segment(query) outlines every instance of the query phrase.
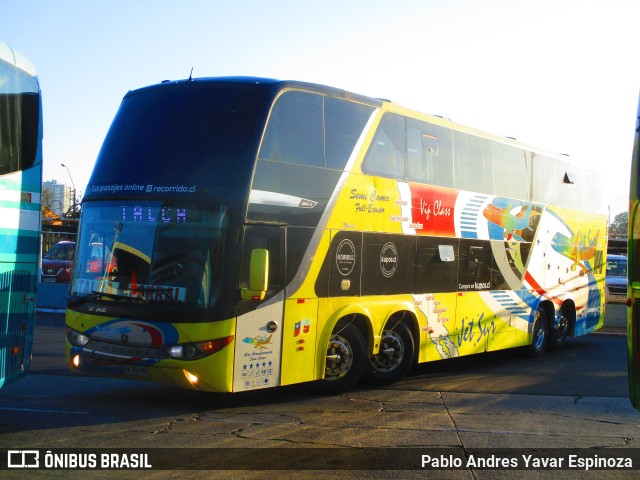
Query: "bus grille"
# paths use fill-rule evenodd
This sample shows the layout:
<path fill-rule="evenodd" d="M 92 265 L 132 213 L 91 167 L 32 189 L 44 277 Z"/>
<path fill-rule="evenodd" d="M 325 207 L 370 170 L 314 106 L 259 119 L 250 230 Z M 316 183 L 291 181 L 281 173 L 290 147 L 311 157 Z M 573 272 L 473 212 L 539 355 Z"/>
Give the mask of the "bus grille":
<path fill-rule="evenodd" d="M 607 287 L 607 288 L 609 292 L 610 293 L 614 295 L 625 295 L 625 297 L 627 293 L 627 289 L 626 285 L 611 285 Z"/>

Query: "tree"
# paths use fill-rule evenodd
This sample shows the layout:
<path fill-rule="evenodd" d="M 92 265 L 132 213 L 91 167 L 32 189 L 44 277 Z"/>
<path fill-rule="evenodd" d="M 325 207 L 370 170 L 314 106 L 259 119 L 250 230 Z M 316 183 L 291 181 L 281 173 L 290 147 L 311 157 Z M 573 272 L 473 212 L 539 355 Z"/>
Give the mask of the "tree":
<path fill-rule="evenodd" d="M 57 216 L 56 211 L 60 211 L 62 207 L 61 208 L 60 200 L 55 198 L 54 197 L 49 189 L 43 188 L 41 194 L 41 206 L 43 217 L 52 215 Z"/>
<path fill-rule="evenodd" d="M 621 212 L 615 216 L 610 226 L 609 233 L 611 235 L 626 237 L 628 233 L 628 212 Z"/>

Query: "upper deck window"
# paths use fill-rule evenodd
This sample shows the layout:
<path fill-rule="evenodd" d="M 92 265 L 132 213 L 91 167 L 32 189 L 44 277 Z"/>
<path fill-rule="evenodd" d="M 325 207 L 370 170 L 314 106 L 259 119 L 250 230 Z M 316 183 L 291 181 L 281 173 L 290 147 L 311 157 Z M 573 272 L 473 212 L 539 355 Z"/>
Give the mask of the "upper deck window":
<path fill-rule="evenodd" d="M 386 177 L 400 179 L 404 179 L 405 175 L 405 117 L 393 114 L 386 114 L 382 118 L 363 164 L 363 171 L 366 173 Z"/>
<path fill-rule="evenodd" d="M 495 172 L 494 177 L 496 195 L 511 198 L 529 200 L 530 196 L 530 182 L 525 180 L 530 178 L 531 172 L 531 154 L 521 148 L 497 142 L 493 142 L 493 147 Z"/>
<path fill-rule="evenodd" d="M 262 159 L 308 166 L 343 170 L 371 112 L 372 107 L 340 99 L 302 91 L 286 91 L 277 100 L 272 110 L 262 144 L 259 156 Z"/>
<path fill-rule="evenodd" d="M 543 203 L 556 204 L 558 200 L 558 187 L 560 183 L 560 179 L 557 167 L 557 159 L 534 153 L 532 155 L 532 167 L 533 171 L 532 180 L 532 201 Z"/>
<path fill-rule="evenodd" d="M 273 108 L 262 145 L 260 154 L 261 158 L 310 166 L 324 167 L 323 99 L 321 95 L 315 95 L 297 91 L 290 91 L 283 94 L 278 100 Z"/>
<path fill-rule="evenodd" d="M 413 181 L 446 187 L 453 187 L 453 142 L 451 130 L 437 125 L 411 119 L 407 119 L 407 146 L 408 178 Z"/>
<path fill-rule="evenodd" d="M 454 155 L 455 187 L 460 190 L 465 190 L 491 194 L 494 192 L 493 180 L 493 162 L 492 141 L 483 138 L 458 131 L 454 131 L 455 148 Z"/>

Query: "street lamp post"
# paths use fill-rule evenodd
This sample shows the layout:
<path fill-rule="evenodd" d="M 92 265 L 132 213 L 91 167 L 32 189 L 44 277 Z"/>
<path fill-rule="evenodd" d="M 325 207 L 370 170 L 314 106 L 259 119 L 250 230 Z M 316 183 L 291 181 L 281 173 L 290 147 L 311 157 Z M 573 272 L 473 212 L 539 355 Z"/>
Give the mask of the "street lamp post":
<path fill-rule="evenodd" d="M 74 182 L 70 173 L 69 169 L 66 165 L 61 163 L 60 165 L 66 169 L 69 177 L 72 184 L 73 192 L 73 204 L 71 208 L 72 208 L 73 213 L 75 213 L 77 204 L 76 197 L 76 190 Z"/>

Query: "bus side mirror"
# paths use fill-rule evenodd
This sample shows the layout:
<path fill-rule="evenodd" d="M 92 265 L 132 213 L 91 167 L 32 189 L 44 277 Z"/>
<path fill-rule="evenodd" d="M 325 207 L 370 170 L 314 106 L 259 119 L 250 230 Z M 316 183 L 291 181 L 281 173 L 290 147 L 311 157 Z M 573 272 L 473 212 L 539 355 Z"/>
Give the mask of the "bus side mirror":
<path fill-rule="evenodd" d="M 260 301 L 264 299 L 268 286 L 269 252 L 267 249 L 253 249 L 251 253 L 249 269 L 249 288 L 241 288 L 241 299 L 248 300 Z"/>

